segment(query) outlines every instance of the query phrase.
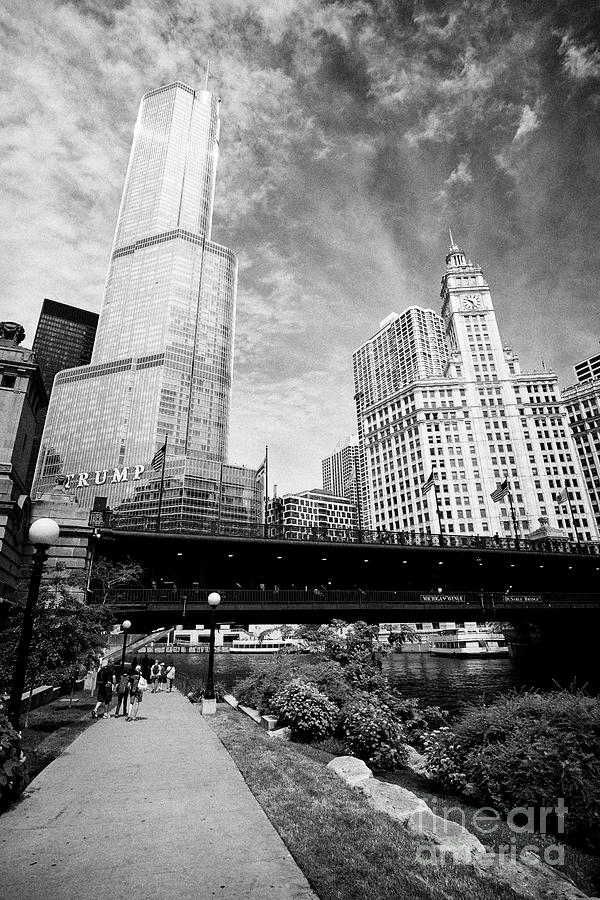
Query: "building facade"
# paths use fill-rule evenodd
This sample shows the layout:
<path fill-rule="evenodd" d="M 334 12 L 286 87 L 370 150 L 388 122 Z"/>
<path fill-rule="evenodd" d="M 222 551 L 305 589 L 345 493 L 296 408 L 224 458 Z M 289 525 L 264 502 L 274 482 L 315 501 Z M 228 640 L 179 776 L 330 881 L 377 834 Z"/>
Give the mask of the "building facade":
<path fill-rule="evenodd" d="M 89 364 L 91 360 L 99 317 L 96 313 L 51 300 L 46 298 L 43 302 L 32 347 L 36 355 L 48 397 L 50 397 L 55 376 L 59 372 L 65 369 Z"/>
<path fill-rule="evenodd" d="M 574 368 L 579 382 L 563 390 L 561 399 L 566 408 L 573 439 L 578 454 L 597 527 L 600 529 L 600 354 L 578 363 Z M 570 512 L 568 505 L 562 509 L 566 515 Z"/>
<path fill-rule="evenodd" d="M 223 515 L 226 502 L 221 490 L 227 457 L 238 264 L 234 252 L 210 240 L 220 131 L 219 103 L 208 90 L 196 91 L 179 82 L 148 92 L 142 99 L 120 208 L 91 364 L 57 374 L 44 432 L 36 476 L 36 490 L 42 490 L 61 475 L 82 504 L 91 506 L 96 496 L 104 496 L 110 508 L 146 516 L 157 514 L 160 493 L 167 513 L 201 521 Z M 244 494 L 243 509 L 254 515 L 259 487 L 250 475 L 233 479 Z M 150 468 L 155 453 L 166 444 L 165 473 Z"/>
<path fill-rule="evenodd" d="M 363 473 L 363 501 L 370 527 L 420 532 L 514 536 L 524 537 L 536 530 L 539 519 L 549 520 L 572 538 L 598 539 L 598 533 L 554 373 L 522 373 L 517 356 L 502 343 L 488 285 L 480 267 L 468 261 L 463 251 L 453 243 L 447 255 L 441 293 L 441 317 L 429 309 L 416 317 L 412 310 L 384 321 L 376 335 L 353 354 L 358 427 Z M 514 502 L 514 523 L 507 496 L 495 504 L 490 494 L 506 477 Z M 555 499 L 565 486 L 573 495 L 573 517 L 567 517 Z M 436 482 L 435 489 L 424 494 L 422 487 L 433 471 Z M 411 365 L 404 361 L 413 354 Z"/>
<path fill-rule="evenodd" d="M 345 496 L 332 494 L 328 491 L 315 488 L 311 490 L 290 494 L 270 499 L 267 505 L 267 523 L 271 533 L 276 534 L 278 529 L 283 537 L 311 540 L 326 539 L 333 536 L 335 532 L 358 528 L 356 504 Z"/>
<path fill-rule="evenodd" d="M 15 593 L 30 521 L 30 505 L 29 501 L 31 464 L 36 429 L 47 404 L 47 395 L 35 355 L 32 350 L 20 346 L 25 336 L 22 326 L 13 322 L 0 323 L 0 439 L 0 599 L 10 599 Z"/>
<path fill-rule="evenodd" d="M 358 439 L 356 435 L 351 435 L 339 441 L 331 455 L 322 460 L 322 469 L 323 489 L 333 494 L 346 497 L 356 504 L 358 495 L 357 484 L 357 474 L 360 464 Z"/>

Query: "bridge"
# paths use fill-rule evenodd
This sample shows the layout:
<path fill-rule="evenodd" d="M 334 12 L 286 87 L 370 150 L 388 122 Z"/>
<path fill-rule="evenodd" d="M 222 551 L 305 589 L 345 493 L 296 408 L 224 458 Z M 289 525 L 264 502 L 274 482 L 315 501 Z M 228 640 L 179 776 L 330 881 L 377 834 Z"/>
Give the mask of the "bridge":
<path fill-rule="evenodd" d="M 129 617 L 143 617 L 144 625 L 152 627 L 186 619 L 200 622 L 207 616 L 206 595 L 216 589 L 223 596 L 218 616 L 223 622 L 326 621 L 332 617 L 378 621 L 506 619 L 600 609 L 600 544 L 560 540 L 531 541 L 494 537 L 345 530 L 295 528 L 285 533 L 279 527 L 247 526 L 242 528 L 211 522 L 200 528 L 197 523 L 165 523 L 160 532 L 116 520 L 106 521 L 98 530 L 102 555 L 138 559 L 145 573 L 141 588 L 116 590 L 106 599 Z"/>

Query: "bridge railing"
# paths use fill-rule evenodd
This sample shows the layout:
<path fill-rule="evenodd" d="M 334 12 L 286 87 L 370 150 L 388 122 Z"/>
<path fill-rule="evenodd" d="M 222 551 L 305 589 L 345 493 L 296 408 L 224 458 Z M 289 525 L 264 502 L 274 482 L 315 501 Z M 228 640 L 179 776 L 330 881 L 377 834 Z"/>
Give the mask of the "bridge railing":
<path fill-rule="evenodd" d="M 378 529 L 374 530 L 295 525 L 291 526 L 251 523 L 232 523 L 213 520 L 204 520 L 181 516 L 163 516 L 158 528 L 156 517 L 120 512 L 109 511 L 91 514 L 97 517 L 92 524 L 117 530 L 224 537 L 234 537 L 291 541 L 416 547 L 449 548 L 494 551 L 519 551 L 525 553 L 564 553 L 591 556 L 600 556 L 600 542 L 585 542 L 556 538 L 544 538 L 536 539 L 475 535 L 435 534 Z"/>
<path fill-rule="evenodd" d="M 410 608 L 418 610 L 444 609 L 484 610 L 489 613 L 518 608 L 534 609 L 587 606 L 600 607 L 600 592 L 534 592 L 506 593 L 482 591 L 431 593 L 414 591 L 368 590 L 324 590 L 316 588 L 309 590 L 220 590 L 221 602 L 218 608 L 220 613 L 271 608 L 300 610 L 305 608 L 329 610 L 336 609 L 395 609 Z M 133 588 L 129 589 L 116 589 L 106 598 L 99 592 L 92 592 L 92 602 L 107 604 L 125 610 L 141 609 L 146 610 L 195 611 L 208 610 L 207 598 L 209 591 L 197 589 L 154 589 Z"/>

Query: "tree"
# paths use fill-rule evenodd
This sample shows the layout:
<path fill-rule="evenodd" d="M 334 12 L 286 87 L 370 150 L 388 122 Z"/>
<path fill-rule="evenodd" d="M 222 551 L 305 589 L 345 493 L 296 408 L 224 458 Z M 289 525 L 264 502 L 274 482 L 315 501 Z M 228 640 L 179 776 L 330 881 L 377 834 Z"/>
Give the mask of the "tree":
<path fill-rule="evenodd" d="M 102 603 L 107 603 L 111 593 L 120 587 L 139 585 L 144 571 L 140 564 L 128 557 L 124 560 L 116 561 L 100 556 L 93 562 L 91 570 L 90 585 L 97 586 L 101 593 Z"/>
<path fill-rule="evenodd" d="M 97 664 L 99 654 L 105 643 L 105 636 L 113 622 L 113 614 L 108 606 L 88 606 L 82 598 L 81 589 L 81 575 L 68 570 L 59 564 L 49 574 L 49 580 L 42 583 L 38 600 L 26 676 L 26 687 L 30 689 L 48 683 L 56 685 L 80 676 Z M 0 632 L 0 689 L 5 690 L 11 684 L 22 620 L 22 610 L 14 610 L 7 628 Z"/>

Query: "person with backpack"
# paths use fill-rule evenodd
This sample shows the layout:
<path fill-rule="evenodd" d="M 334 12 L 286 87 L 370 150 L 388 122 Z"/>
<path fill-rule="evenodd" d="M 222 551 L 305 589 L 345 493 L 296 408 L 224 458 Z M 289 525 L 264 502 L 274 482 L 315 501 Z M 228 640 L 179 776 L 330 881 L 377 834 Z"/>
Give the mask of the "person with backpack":
<path fill-rule="evenodd" d="M 129 681 L 129 695 L 130 701 L 129 714 L 126 719 L 126 721 L 136 720 L 140 702 L 142 702 L 144 690 L 148 688 L 148 683 L 141 673 L 141 666 L 137 665 L 135 671 Z"/>
<path fill-rule="evenodd" d="M 122 707 L 122 714 L 125 718 L 127 714 L 127 708 L 129 696 L 129 687 L 130 679 L 128 675 L 124 670 L 120 675 L 116 688 L 117 696 L 117 705 L 114 718 L 122 716 L 120 711 Z"/>
<path fill-rule="evenodd" d="M 166 666 L 165 676 L 168 687 L 168 692 L 172 691 L 175 674 L 175 666 L 171 663 Z"/>
<path fill-rule="evenodd" d="M 97 702 L 94 709 L 91 714 L 92 718 L 98 718 L 98 712 L 101 706 L 104 705 L 104 713 L 103 718 L 109 718 L 108 709 L 112 699 L 112 690 L 116 680 L 113 670 L 111 666 L 105 666 L 100 668 L 97 677 Z"/>
<path fill-rule="evenodd" d="M 152 693 L 156 693 L 159 689 L 160 673 L 160 668 L 158 660 L 154 660 L 154 662 L 151 668 L 150 672 L 152 684 Z"/>

